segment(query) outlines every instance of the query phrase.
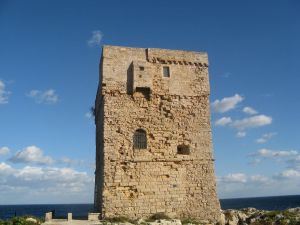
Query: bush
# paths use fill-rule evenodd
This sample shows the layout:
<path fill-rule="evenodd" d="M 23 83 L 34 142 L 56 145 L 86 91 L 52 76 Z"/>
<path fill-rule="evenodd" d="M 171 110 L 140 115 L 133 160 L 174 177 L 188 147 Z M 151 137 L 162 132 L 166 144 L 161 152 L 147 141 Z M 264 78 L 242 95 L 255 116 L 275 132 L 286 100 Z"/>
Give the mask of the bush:
<path fill-rule="evenodd" d="M 32 216 L 27 216 L 27 217 L 23 216 L 25 217 L 14 217 L 10 219 L 4 220 L 0 220 L 0 225 L 36 225 L 41 223 L 41 220 L 37 218 Z M 37 223 L 30 221 L 26 221 L 26 218 L 30 218 L 28 217 L 36 219 L 37 221 Z"/>
<path fill-rule="evenodd" d="M 154 214 L 145 221 L 150 221 L 148 222 L 162 219 L 170 220 L 168 219 L 172 219 L 164 213 L 156 213 Z"/>
<path fill-rule="evenodd" d="M 181 220 L 182 224 L 189 224 L 187 223 L 195 224 L 199 224 L 199 221 L 195 220 L 197 219 L 188 218 L 184 218 Z"/>
<path fill-rule="evenodd" d="M 116 217 L 104 218 L 106 219 L 102 222 L 118 223 L 123 223 L 128 222 L 132 223 L 134 222 L 130 219 L 126 217 L 120 216 L 121 217 Z"/>

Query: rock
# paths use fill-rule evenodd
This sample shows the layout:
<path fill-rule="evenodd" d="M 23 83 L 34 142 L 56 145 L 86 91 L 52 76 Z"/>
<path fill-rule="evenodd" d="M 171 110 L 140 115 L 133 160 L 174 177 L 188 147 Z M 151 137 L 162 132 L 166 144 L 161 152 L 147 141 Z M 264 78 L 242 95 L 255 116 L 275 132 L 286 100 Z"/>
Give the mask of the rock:
<path fill-rule="evenodd" d="M 238 212 L 237 210 L 229 210 L 231 209 L 224 211 L 225 216 L 226 224 L 231 225 L 237 225 L 239 221 L 238 214 L 237 216 Z"/>
<path fill-rule="evenodd" d="M 163 219 L 159 219 L 161 220 L 157 220 L 153 222 L 149 222 L 146 224 L 151 225 L 182 225 L 181 220 L 175 219 L 169 220 Z"/>
<path fill-rule="evenodd" d="M 161 223 L 154 221 L 156 222 L 150 222 L 146 224 L 150 225 L 161 225 Z"/>
<path fill-rule="evenodd" d="M 164 219 L 160 219 L 160 220 L 155 221 L 162 224 L 169 224 L 170 222 Z"/>
<path fill-rule="evenodd" d="M 222 213 L 221 214 L 219 220 L 217 224 L 220 225 L 225 225 L 226 223 L 225 215 Z"/>
<path fill-rule="evenodd" d="M 251 215 L 257 212 L 257 209 L 256 208 L 248 207 L 249 208 L 245 208 L 241 210 L 248 215 Z"/>
<path fill-rule="evenodd" d="M 239 219 L 235 216 L 234 215 L 231 219 L 231 220 L 228 221 L 228 225 L 237 225 L 239 223 Z"/>
<path fill-rule="evenodd" d="M 173 219 L 172 222 L 172 224 L 177 225 L 182 225 L 181 220 L 177 219 Z"/>
<path fill-rule="evenodd" d="M 238 216 L 239 220 L 244 221 L 246 221 L 246 220 L 249 216 L 245 214 L 245 213 L 241 211 L 237 211 L 237 218 Z"/>
<path fill-rule="evenodd" d="M 252 218 L 248 221 L 250 221 L 250 224 L 255 223 L 257 220 L 257 218 Z"/>
<path fill-rule="evenodd" d="M 291 208 L 286 211 L 293 213 L 300 214 L 300 207 L 295 207 L 297 208 Z"/>
<path fill-rule="evenodd" d="M 144 219 L 142 219 L 142 218 L 138 220 L 137 223 L 138 224 L 146 223 Z"/>
<path fill-rule="evenodd" d="M 181 221 L 176 219 L 168 220 L 162 219 L 157 221 L 162 225 L 182 225 Z"/>
<path fill-rule="evenodd" d="M 37 219 L 29 217 L 25 219 L 27 220 L 25 221 L 32 222 L 38 224 L 38 223 Z"/>
<path fill-rule="evenodd" d="M 275 217 L 276 220 L 280 220 L 281 219 L 285 217 L 281 214 L 277 214 Z"/>

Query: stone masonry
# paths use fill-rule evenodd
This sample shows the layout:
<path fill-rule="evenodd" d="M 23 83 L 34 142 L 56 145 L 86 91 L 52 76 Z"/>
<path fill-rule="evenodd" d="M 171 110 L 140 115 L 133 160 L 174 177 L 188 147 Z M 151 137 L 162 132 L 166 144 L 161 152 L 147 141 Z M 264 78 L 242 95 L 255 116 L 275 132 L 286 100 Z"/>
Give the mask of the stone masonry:
<path fill-rule="evenodd" d="M 192 218 L 216 222 L 220 215 L 220 206 L 216 191 L 216 185 L 214 171 L 214 161 L 212 151 L 212 138 L 210 120 L 209 97 L 210 92 L 208 72 L 208 58 L 206 53 L 148 48 L 134 48 L 111 46 L 104 46 L 100 66 L 100 80 L 95 104 L 96 146 L 95 199 L 95 210 L 101 213 L 102 218 L 124 216 L 132 219 L 145 218 L 157 213 L 164 213 L 173 218 Z"/>

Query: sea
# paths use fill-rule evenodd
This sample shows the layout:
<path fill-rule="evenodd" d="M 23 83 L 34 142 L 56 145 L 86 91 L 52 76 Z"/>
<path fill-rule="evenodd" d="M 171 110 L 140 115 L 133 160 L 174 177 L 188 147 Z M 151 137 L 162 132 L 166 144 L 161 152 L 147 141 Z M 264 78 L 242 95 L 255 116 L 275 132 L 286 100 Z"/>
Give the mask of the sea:
<path fill-rule="evenodd" d="M 78 219 L 87 219 L 87 215 L 89 212 L 93 212 L 93 204 L 36 204 L 32 205 L 0 205 L 0 219 L 4 220 L 11 218 L 15 216 L 19 216 L 32 215 L 38 217 L 44 217 L 46 212 L 53 211 L 55 215 L 55 218 L 66 218 L 68 212 L 73 213 L 73 218 Z M 258 209 L 269 210 L 282 210 L 290 208 L 300 207 L 300 195 L 292 195 L 288 196 L 263 197 L 247 198 L 223 199 L 220 199 L 221 207 L 223 209 L 240 209 L 249 207 L 253 207 Z"/>

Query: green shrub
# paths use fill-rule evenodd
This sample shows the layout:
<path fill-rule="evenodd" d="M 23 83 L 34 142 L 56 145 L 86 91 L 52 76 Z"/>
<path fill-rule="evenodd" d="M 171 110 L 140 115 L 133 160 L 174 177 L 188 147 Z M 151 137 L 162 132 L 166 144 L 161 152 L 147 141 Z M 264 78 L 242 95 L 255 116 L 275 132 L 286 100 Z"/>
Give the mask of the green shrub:
<path fill-rule="evenodd" d="M 114 217 L 106 218 L 105 219 L 103 222 L 118 223 L 124 223 L 126 222 L 133 223 L 134 221 L 126 217 L 122 216 L 118 217 Z"/>
<path fill-rule="evenodd" d="M 168 220 L 171 219 L 170 217 L 165 214 L 166 213 L 160 212 L 162 213 L 156 213 L 149 217 L 146 221 L 148 222 L 157 220 L 164 219 Z"/>
<path fill-rule="evenodd" d="M 195 219 L 191 218 L 184 218 L 181 220 L 182 224 L 189 224 L 187 223 L 196 224 L 200 224 L 200 222 Z"/>
<path fill-rule="evenodd" d="M 41 223 L 42 221 L 41 219 L 31 216 L 24 216 L 22 217 L 14 217 L 10 219 L 4 220 L 0 220 L 0 225 L 36 225 Z M 32 222 L 30 221 L 26 221 L 26 218 L 30 218 L 28 217 L 33 218 L 37 220 L 37 223 Z"/>
<path fill-rule="evenodd" d="M 273 222 L 269 221 L 261 220 L 257 221 L 256 221 L 250 224 L 251 225 L 273 225 Z"/>

